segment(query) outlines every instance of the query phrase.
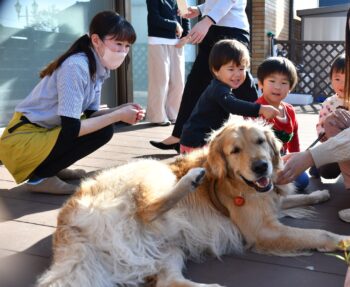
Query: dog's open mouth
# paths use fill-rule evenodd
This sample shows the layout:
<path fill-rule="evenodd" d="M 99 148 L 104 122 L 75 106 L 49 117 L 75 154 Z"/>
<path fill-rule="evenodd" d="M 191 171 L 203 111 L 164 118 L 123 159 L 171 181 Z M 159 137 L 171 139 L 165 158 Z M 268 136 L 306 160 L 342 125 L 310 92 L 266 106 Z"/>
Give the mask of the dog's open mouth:
<path fill-rule="evenodd" d="M 272 189 L 273 186 L 271 178 L 266 177 L 262 177 L 255 181 L 250 181 L 241 175 L 240 175 L 245 182 L 250 186 L 254 188 L 257 192 L 266 192 Z"/>

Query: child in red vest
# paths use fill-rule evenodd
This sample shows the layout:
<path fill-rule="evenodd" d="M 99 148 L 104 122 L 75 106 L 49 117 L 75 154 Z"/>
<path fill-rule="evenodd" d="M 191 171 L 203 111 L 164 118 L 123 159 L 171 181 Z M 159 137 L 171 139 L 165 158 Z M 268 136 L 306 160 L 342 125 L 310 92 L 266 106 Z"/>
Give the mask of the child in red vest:
<path fill-rule="evenodd" d="M 279 115 L 271 119 L 265 119 L 271 124 L 276 136 L 282 141 L 283 145 L 281 152 L 281 156 L 289 152 L 299 152 L 300 148 L 298 132 L 298 124 L 293 106 L 283 101 L 295 86 L 297 82 L 297 72 L 293 63 L 286 58 L 280 57 L 270 57 L 264 61 L 258 68 L 257 72 L 259 89 L 260 88 L 263 94 L 256 102 L 265 105 L 271 105 L 279 110 Z M 294 182 L 299 191 L 303 190 L 308 185 L 309 181 L 308 175 L 303 171 Z"/>

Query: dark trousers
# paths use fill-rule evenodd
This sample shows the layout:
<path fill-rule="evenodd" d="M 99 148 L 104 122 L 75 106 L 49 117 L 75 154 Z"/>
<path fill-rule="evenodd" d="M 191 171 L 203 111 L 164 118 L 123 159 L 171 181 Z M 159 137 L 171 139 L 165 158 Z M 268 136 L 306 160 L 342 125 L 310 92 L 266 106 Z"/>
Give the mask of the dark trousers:
<path fill-rule="evenodd" d="M 191 114 L 199 98 L 205 89 L 209 84 L 213 77 L 209 69 L 208 61 L 210 52 L 215 43 L 223 39 L 235 39 L 243 43 L 248 47 L 249 43 L 249 33 L 240 29 L 225 27 L 223 27 L 212 25 L 207 34 L 198 47 L 198 54 L 187 78 L 178 115 L 172 134 L 172 135 L 180 139 L 183 126 Z M 257 92 L 251 75 L 248 74 L 245 81 L 238 89 L 233 90 L 233 91 L 237 98 L 249 101 L 255 101 L 257 98 Z"/>
<path fill-rule="evenodd" d="M 326 179 L 334 179 L 338 177 L 341 173 L 341 171 L 338 163 L 329 163 L 331 164 L 326 164 L 318 168 L 318 169 L 320 176 Z"/>
<path fill-rule="evenodd" d="M 95 132 L 79 137 L 71 139 L 68 139 L 60 134 L 55 145 L 52 150 L 48 157 L 39 165 L 33 173 L 33 175 L 44 178 L 45 177 L 50 177 L 55 175 L 61 170 L 68 167 L 77 161 L 88 155 L 107 143 L 112 137 L 114 132 L 112 124 L 108 126 Z"/>

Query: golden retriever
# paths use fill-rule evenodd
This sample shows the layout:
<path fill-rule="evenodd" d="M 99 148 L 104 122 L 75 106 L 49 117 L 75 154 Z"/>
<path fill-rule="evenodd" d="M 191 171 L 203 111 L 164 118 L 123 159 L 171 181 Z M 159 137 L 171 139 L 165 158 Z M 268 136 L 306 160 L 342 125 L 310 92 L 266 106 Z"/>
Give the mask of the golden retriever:
<path fill-rule="evenodd" d="M 324 251 L 336 250 L 339 241 L 348 237 L 321 230 L 296 228 L 283 225 L 278 220 L 279 213 L 286 209 L 326 201 L 329 197 L 327 190 L 314 192 L 308 195 L 288 195 L 293 189 L 291 185 L 275 186 L 276 172 L 283 166 L 279 155 L 280 145 L 270 127 L 251 120 L 245 121 L 233 118 L 211 136 L 208 147 L 180 157 L 170 164 L 150 159 L 139 160 L 101 172 L 96 178 L 84 181 L 79 191 L 66 202 L 59 215 L 57 228 L 53 240 L 53 265 L 38 279 L 38 286 L 92 287 L 123 286 L 140 286 L 149 278 L 154 278 L 153 284 L 158 287 L 186 287 L 221 286 L 216 284 L 199 284 L 186 279 L 182 274 L 185 259 L 202 259 L 208 252 L 217 257 L 227 253 L 240 252 L 249 247 L 258 252 L 281 255 L 294 255 L 309 249 Z"/>

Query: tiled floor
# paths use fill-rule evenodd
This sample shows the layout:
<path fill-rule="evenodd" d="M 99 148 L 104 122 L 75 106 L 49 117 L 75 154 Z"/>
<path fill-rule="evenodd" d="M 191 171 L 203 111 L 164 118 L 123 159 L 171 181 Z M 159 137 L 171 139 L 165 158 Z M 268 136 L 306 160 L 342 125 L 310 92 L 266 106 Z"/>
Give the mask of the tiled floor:
<path fill-rule="evenodd" d="M 36 277 L 49 266 L 51 253 L 51 235 L 55 228 L 57 211 L 68 197 L 25 193 L 21 187 L 16 185 L 4 167 L 0 165 L 0 287 L 22 287 L 33 286 Z M 242 255 L 227 255 L 220 260 L 209 258 L 203 263 L 188 262 L 186 276 L 199 282 L 208 283 L 218 283 L 229 287 L 233 286 L 248 287 L 260 286 L 273 287 L 308 287 L 312 286 L 325 287 L 342 287 L 346 268 L 345 264 L 336 258 L 319 253 L 315 253 L 310 256 L 284 257 L 268 256 L 248 252 Z M 73 167 L 82 168 L 91 171 L 104 168 L 123 163 L 132 158 L 147 157 L 152 156 L 163 160 L 170 159 L 174 156 L 175 152 L 157 150 L 148 144 L 149 139 L 162 139 L 170 133 L 171 127 L 152 127 L 148 125 L 140 125 L 132 129 L 116 132 L 111 142 L 101 149 L 76 163 Z M 313 180 L 308 190 L 314 190 L 320 188 L 329 188 L 333 194 L 330 201 L 315 207 L 318 212 L 317 217 L 307 220 L 283 219 L 285 223 L 295 226 L 313 228 L 320 228 L 343 234 L 350 234 L 350 225 L 342 222 L 337 217 L 337 210 L 350 206 L 350 194 L 346 194 L 340 180 L 335 182 L 329 182 L 323 185 L 318 180 Z M 317 106 L 297 107 L 300 127 L 300 135 L 303 150 L 316 138 L 314 127 L 317 117 Z"/>

